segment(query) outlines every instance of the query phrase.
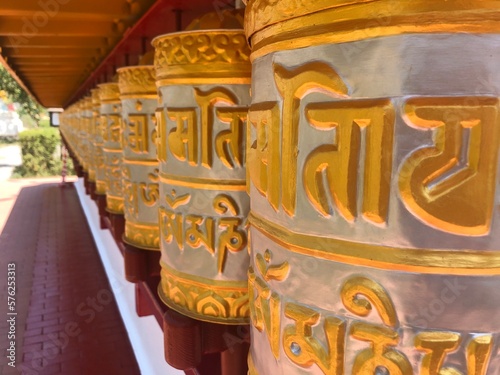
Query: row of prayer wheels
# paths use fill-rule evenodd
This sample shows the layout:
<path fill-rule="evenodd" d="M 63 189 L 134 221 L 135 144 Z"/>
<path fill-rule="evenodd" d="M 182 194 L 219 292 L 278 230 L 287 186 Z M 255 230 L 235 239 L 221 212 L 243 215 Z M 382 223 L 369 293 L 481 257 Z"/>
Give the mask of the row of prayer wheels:
<path fill-rule="evenodd" d="M 244 30 L 234 28 L 239 15 L 227 13 L 229 28 L 193 29 L 154 38 L 154 65 L 118 69 L 118 82 L 103 84 L 65 111 L 61 130 L 90 184 L 95 184 L 95 193 L 106 197 L 106 211 L 125 217 L 123 241 L 139 251 L 161 254 L 161 280 L 158 290 L 161 300 L 172 309 L 193 319 L 225 325 L 250 324 L 251 340 L 248 364 L 250 375 L 298 374 L 491 375 L 500 372 L 500 193 L 499 174 L 500 6 L 497 1 L 446 1 L 338 0 L 298 1 L 250 0 L 245 11 Z"/>

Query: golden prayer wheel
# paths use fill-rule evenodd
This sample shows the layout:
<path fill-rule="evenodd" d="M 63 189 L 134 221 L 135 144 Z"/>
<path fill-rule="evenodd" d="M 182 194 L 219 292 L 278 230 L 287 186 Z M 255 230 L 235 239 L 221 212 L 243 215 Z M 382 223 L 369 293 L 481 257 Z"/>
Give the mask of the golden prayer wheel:
<path fill-rule="evenodd" d="M 84 173 L 88 173 L 88 167 L 86 162 L 87 142 L 86 144 L 88 134 L 86 130 L 84 116 L 84 101 L 82 98 L 77 104 L 76 123 L 78 131 L 77 148 L 78 158 L 81 165 Z"/>
<path fill-rule="evenodd" d="M 71 109 L 70 122 L 69 122 L 71 130 L 71 139 L 73 150 L 75 154 L 75 157 L 81 168 L 82 170 L 81 162 L 79 154 L 79 146 L 77 141 L 79 133 L 78 113 L 79 111 L 79 103 L 77 102 L 72 105 Z"/>
<path fill-rule="evenodd" d="M 77 125 L 78 117 L 77 115 L 78 111 L 78 107 L 77 102 L 69 107 L 64 113 L 64 116 L 61 128 L 61 130 L 66 138 L 69 152 L 73 160 L 76 174 L 80 177 L 84 176 L 83 175 L 83 169 L 80 162 L 78 151 L 78 123 Z"/>
<path fill-rule="evenodd" d="M 68 109 L 67 120 L 67 125 L 68 141 L 70 148 L 70 154 L 74 161 L 75 171 L 79 177 L 83 177 L 83 168 L 79 154 L 79 122 L 78 118 L 79 104 L 75 103 Z"/>
<path fill-rule="evenodd" d="M 91 96 L 87 98 L 86 118 L 88 131 L 88 150 L 89 175 L 88 180 L 94 185 L 96 181 L 96 137 L 97 133 L 96 120 L 94 109 L 95 96 L 97 95 L 98 100 L 98 93 L 95 89 L 91 91 Z"/>
<path fill-rule="evenodd" d="M 100 89 L 96 88 L 96 89 L 91 90 L 92 100 L 92 111 L 94 135 L 94 150 L 93 148 L 94 156 L 95 178 L 96 189 L 95 192 L 98 196 L 102 196 L 106 194 L 106 168 L 104 160 L 104 154 L 103 147 L 104 143 L 103 138 L 103 130 L 101 125 L 100 104 Z"/>
<path fill-rule="evenodd" d="M 251 263 L 249 279 L 252 342 L 249 359 L 250 374 L 401 374 L 472 374 L 491 375 L 500 373 L 500 293 L 500 190 L 498 184 L 500 127 L 499 116 L 500 75 L 497 64 L 500 59 L 500 3 L 492 1 L 372 1 L 323 0 L 310 2 L 258 0 L 247 3 L 245 29 L 252 48 L 252 104 L 248 115 L 247 152 L 251 214 Z"/>
<path fill-rule="evenodd" d="M 244 126 L 250 99 L 249 91 L 250 73 L 249 52 L 243 30 L 211 29 L 211 30 L 179 32 L 154 38 L 156 79 L 162 106 L 158 113 L 158 156 L 160 164 L 160 206 L 159 210 L 162 278 L 159 288 L 160 297 L 170 307 L 187 316 L 206 321 L 229 324 L 242 324 L 248 321 L 247 271 L 249 259 L 247 249 L 247 216 L 249 201 L 245 188 Z"/>
<path fill-rule="evenodd" d="M 160 251 L 158 216 L 159 190 L 158 162 L 156 147 L 156 124 L 155 111 L 158 105 L 158 98 L 155 81 L 155 72 L 153 66 L 134 66 L 118 69 L 120 95 L 122 107 L 123 157 L 123 186 L 125 229 L 123 240 L 126 244 L 138 249 Z M 133 260 L 126 253 L 125 258 L 125 266 L 127 271 L 134 266 L 127 261 Z M 130 272 L 126 272 L 127 278 L 131 279 Z"/>
<path fill-rule="evenodd" d="M 71 111 L 72 107 L 68 107 L 65 111 L 60 114 L 60 131 L 63 138 L 69 151 L 72 152 L 72 138 L 71 115 Z"/>
<path fill-rule="evenodd" d="M 92 119 L 92 99 L 89 95 L 83 99 L 82 110 L 82 124 L 84 131 L 85 135 L 84 142 L 84 155 L 86 171 L 88 175 L 88 181 L 91 182 L 95 180 L 95 170 L 93 164 L 93 142 Z"/>
<path fill-rule="evenodd" d="M 100 111 L 101 116 L 100 125 L 102 128 L 104 161 L 106 168 L 105 174 L 106 194 L 106 210 L 113 214 L 123 215 L 124 211 L 124 204 L 122 186 L 122 138 L 121 125 L 122 121 L 120 95 L 118 83 L 105 83 L 99 85 Z"/>

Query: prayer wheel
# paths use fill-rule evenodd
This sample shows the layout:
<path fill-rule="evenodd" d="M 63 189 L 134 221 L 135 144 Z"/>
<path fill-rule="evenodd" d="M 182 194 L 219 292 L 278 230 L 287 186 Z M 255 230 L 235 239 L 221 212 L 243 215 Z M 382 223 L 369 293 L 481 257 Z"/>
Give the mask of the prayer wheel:
<path fill-rule="evenodd" d="M 159 187 L 158 164 L 156 145 L 156 122 L 155 111 L 158 105 L 158 97 L 156 88 L 154 66 L 135 66 L 118 69 L 119 85 L 122 109 L 123 129 L 123 191 L 125 224 L 124 241 L 126 245 L 126 252 L 124 253 L 126 276 L 129 281 L 135 281 L 144 280 L 148 273 L 148 256 L 154 257 L 154 269 L 158 268 L 160 246 L 159 241 L 158 209 L 159 197 Z"/>
<path fill-rule="evenodd" d="M 68 112 L 68 117 L 67 124 L 69 136 L 70 151 L 70 155 L 72 156 L 78 177 L 83 177 L 83 168 L 81 164 L 80 159 L 78 156 L 78 107 L 77 102 L 71 106 Z"/>
<path fill-rule="evenodd" d="M 251 236 L 249 283 L 251 325 L 250 374 L 401 374 L 470 374 L 492 375 L 500 373 L 500 293 L 500 192 L 498 182 L 500 126 L 499 119 L 500 4 L 494 1 L 432 1 L 346 0 L 293 1 L 249 0 L 245 18 L 245 30 L 252 49 L 252 102 L 248 116 L 247 165 L 251 212 L 249 216 Z"/>
<path fill-rule="evenodd" d="M 76 158 L 81 169 L 81 173 L 83 174 L 83 167 L 81 157 L 80 144 L 78 141 L 80 134 L 80 124 L 79 119 L 80 103 L 76 102 L 73 106 L 73 113 L 71 117 L 71 124 L 73 136 L 73 146 Z"/>
<path fill-rule="evenodd" d="M 96 194 L 104 197 L 106 193 L 105 170 L 106 170 L 104 161 L 103 144 L 103 133 L 101 124 L 99 88 L 91 90 L 92 100 L 92 114 L 94 134 L 94 140 L 93 145 L 95 174 Z"/>
<path fill-rule="evenodd" d="M 98 93 L 96 89 L 91 90 L 91 95 L 87 98 L 86 119 L 88 131 L 88 147 L 89 173 L 88 177 L 91 195 L 92 199 L 96 200 L 96 166 L 97 160 L 96 147 L 97 125 L 96 121 L 95 106 L 100 104 L 94 104 L 97 98 L 98 101 Z"/>
<path fill-rule="evenodd" d="M 83 100 L 81 99 L 74 105 L 76 106 L 75 111 L 76 109 L 75 118 L 75 124 L 77 137 L 75 142 L 77 155 L 80 164 L 82 168 L 83 173 L 85 173 L 86 169 L 84 165 L 85 163 L 83 155 L 84 155 L 84 140 L 86 137 L 86 133 L 84 132 L 83 121 L 83 110 L 82 108 L 83 104 Z"/>
<path fill-rule="evenodd" d="M 101 223 L 101 228 L 106 228 L 106 224 L 103 220 L 104 217 L 108 216 L 106 209 L 106 165 L 104 161 L 104 145 L 103 132 L 105 131 L 105 127 L 101 123 L 101 100 L 99 96 L 100 88 L 91 90 L 92 98 L 92 117 L 94 132 L 94 150 L 95 182 L 95 198 L 99 212 L 99 216 Z"/>
<path fill-rule="evenodd" d="M 91 97 L 85 97 L 80 100 L 79 111 L 80 137 L 79 141 L 80 149 L 80 155 L 82 163 L 84 178 L 84 182 L 86 194 L 91 194 L 90 181 L 91 164 L 90 160 L 91 156 L 90 141 L 91 136 L 90 133 L 90 123 L 91 117 L 89 113 L 91 105 Z"/>
<path fill-rule="evenodd" d="M 92 105 L 94 128 L 95 133 L 94 136 L 94 149 L 95 171 L 95 197 L 99 212 L 100 222 L 101 229 L 107 226 L 102 219 L 107 216 L 106 205 L 106 172 L 107 168 L 105 163 L 104 154 L 104 140 L 103 135 L 106 131 L 106 124 L 102 122 L 101 115 L 100 88 L 91 90 L 92 96 Z"/>
<path fill-rule="evenodd" d="M 70 154 L 73 154 L 73 137 L 72 118 L 72 114 L 73 106 L 69 106 L 65 111 L 61 113 L 60 118 L 61 121 L 60 128 L 61 135 L 66 146 Z"/>
<path fill-rule="evenodd" d="M 117 241 L 122 241 L 121 236 L 123 232 L 123 224 L 124 204 L 122 186 L 122 127 L 121 104 L 118 83 L 112 82 L 99 85 L 101 124 L 103 128 L 103 145 L 104 161 L 106 168 L 105 174 L 106 192 L 106 211 L 110 214 L 112 230 L 114 236 Z"/>
<path fill-rule="evenodd" d="M 184 31 L 154 38 L 156 79 L 162 107 L 157 113 L 159 142 L 158 155 L 160 166 L 160 205 L 159 214 L 161 254 L 161 282 L 158 293 L 165 304 L 184 315 L 203 321 L 228 324 L 243 324 L 248 322 L 247 272 L 249 261 L 247 249 L 247 218 L 249 199 L 245 189 L 245 167 L 244 144 L 245 124 L 250 98 L 249 88 L 250 76 L 249 50 L 242 29 L 222 29 L 218 19 L 215 14 L 208 16 L 218 24 L 218 29 Z M 195 27 L 202 28 L 205 20 L 201 20 Z M 227 20 L 236 20 L 234 16 L 228 15 Z"/>

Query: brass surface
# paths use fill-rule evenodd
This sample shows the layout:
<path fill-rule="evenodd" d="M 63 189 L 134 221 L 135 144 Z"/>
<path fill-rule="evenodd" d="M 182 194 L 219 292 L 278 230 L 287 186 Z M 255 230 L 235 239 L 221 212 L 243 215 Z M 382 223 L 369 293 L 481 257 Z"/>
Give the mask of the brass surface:
<path fill-rule="evenodd" d="M 500 10 L 494 0 L 481 1 L 471 0 L 458 2 L 442 1 L 430 2 L 422 0 L 404 2 L 391 0 L 324 0 L 312 2 L 301 0 L 298 4 L 287 1 L 275 3 L 269 0 L 251 0 L 246 10 L 245 19 L 245 31 L 252 47 L 252 59 L 277 51 L 314 46 L 329 43 L 342 43 L 394 35 L 421 33 L 449 33 L 460 32 L 483 33 L 499 33 Z"/>
<path fill-rule="evenodd" d="M 152 95 L 154 99 L 157 95 L 156 92 L 155 75 L 154 66 L 134 66 L 132 67 L 126 67 L 118 69 L 117 71 L 119 78 L 118 82 L 120 95 L 122 97 L 127 96 L 136 97 L 146 95 Z"/>
<path fill-rule="evenodd" d="M 499 301 L 496 286 L 500 280 L 500 222 L 498 178 L 500 171 L 500 77 L 494 61 L 500 58 L 496 47 L 500 41 L 500 7 L 498 1 L 442 1 L 340 0 L 296 1 L 248 0 L 244 28 L 252 50 L 252 102 L 248 116 L 247 139 L 247 189 L 251 201 L 249 286 L 251 331 L 249 374 L 359 374 L 469 374 L 492 375 L 498 373 Z"/>
<path fill-rule="evenodd" d="M 136 223 L 126 219 L 125 225 L 124 242 L 141 249 L 156 251 L 159 251 L 159 229 L 158 225 L 151 224 L 147 223 Z"/>
<path fill-rule="evenodd" d="M 248 322 L 246 275 L 248 265 L 247 240 L 247 227 L 248 197 L 245 192 L 245 165 L 244 140 L 246 116 L 248 111 L 250 74 L 249 51 L 243 30 L 212 29 L 174 33 L 154 38 L 156 81 L 162 106 L 156 110 L 156 124 L 158 131 L 158 159 L 160 163 L 160 202 L 159 217 L 163 272 L 159 290 L 165 303 L 180 312 L 196 319 L 228 324 L 243 324 Z M 221 21 L 215 14 L 197 22 L 195 28 Z M 197 301 L 206 299 L 211 308 L 200 308 Z M 183 278 L 174 278 L 168 269 L 177 271 Z M 232 293 L 223 290 L 238 290 L 237 299 L 231 297 Z M 188 280 L 199 280 L 198 285 Z M 243 300 L 246 308 L 239 307 Z"/>
<path fill-rule="evenodd" d="M 165 304 L 184 315 L 200 320 L 214 323 L 233 324 L 247 324 L 248 306 L 248 302 L 247 285 L 245 281 L 240 283 L 215 281 L 209 279 L 181 273 L 161 263 L 162 269 L 161 273 L 162 279 L 158 289 L 159 296 Z"/>
<path fill-rule="evenodd" d="M 155 61 L 156 77 L 160 85 L 166 84 L 164 80 L 181 80 L 185 83 L 199 82 L 199 77 L 208 80 L 214 77 L 233 78 L 240 79 L 249 77 L 251 70 L 249 59 L 250 51 L 247 44 L 243 30 L 205 30 L 201 31 L 178 32 L 157 37 L 152 41 L 155 48 Z"/>

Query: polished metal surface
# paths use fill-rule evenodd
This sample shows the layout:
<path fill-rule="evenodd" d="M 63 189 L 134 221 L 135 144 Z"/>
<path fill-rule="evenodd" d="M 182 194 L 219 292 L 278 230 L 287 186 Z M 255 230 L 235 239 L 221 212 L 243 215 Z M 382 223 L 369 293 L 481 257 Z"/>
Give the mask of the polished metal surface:
<path fill-rule="evenodd" d="M 121 104 L 119 96 L 119 89 L 117 83 L 106 83 L 99 85 L 99 92 L 101 105 L 100 109 L 101 117 L 100 122 L 103 129 L 103 142 L 104 162 L 106 166 L 106 172 L 105 176 L 106 186 L 106 209 L 110 212 L 116 214 L 123 214 L 122 168 L 123 157 L 122 152 L 122 127 Z"/>
<path fill-rule="evenodd" d="M 158 156 L 160 163 L 160 207 L 159 212 L 160 228 L 162 279 L 159 289 L 160 297 L 169 307 L 196 319 L 227 324 L 248 323 L 247 273 L 249 261 L 247 245 L 247 219 L 249 200 L 245 187 L 246 180 L 245 159 L 245 124 L 250 100 L 249 83 L 250 65 L 248 61 L 249 52 L 242 30 L 209 30 L 177 33 L 159 37 L 154 40 L 156 77 L 161 103 L 157 113 L 159 145 Z M 193 50 L 192 40 L 198 42 Z M 176 44 L 184 47 L 176 50 Z"/>
<path fill-rule="evenodd" d="M 118 69 L 122 113 L 123 153 L 123 189 L 125 224 L 124 241 L 138 248 L 149 250 L 159 250 L 159 229 L 158 220 L 159 184 L 157 150 L 156 146 L 157 138 L 155 111 L 158 105 L 158 97 L 156 92 L 154 66 L 137 66 Z"/>
<path fill-rule="evenodd" d="M 251 245 L 250 296 L 252 328 L 250 374 L 431 374 L 446 373 L 494 375 L 500 370 L 500 339 L 498 286 L 500 282 L 499 104 L 500 80 L 496 63 L 499 59 L 500 34 L 444 33 L 407 33 L 336 44 L 316 41 L 315 46 L 298 49 L 262 50 L 254 55 L 247 153 L 251 204 Z"/>

